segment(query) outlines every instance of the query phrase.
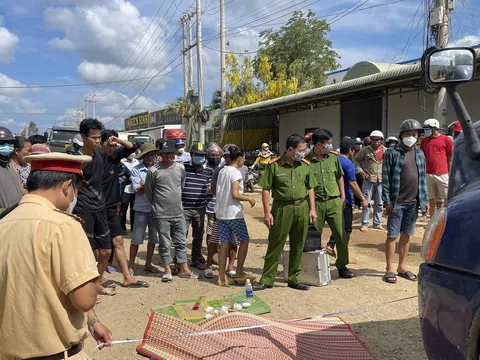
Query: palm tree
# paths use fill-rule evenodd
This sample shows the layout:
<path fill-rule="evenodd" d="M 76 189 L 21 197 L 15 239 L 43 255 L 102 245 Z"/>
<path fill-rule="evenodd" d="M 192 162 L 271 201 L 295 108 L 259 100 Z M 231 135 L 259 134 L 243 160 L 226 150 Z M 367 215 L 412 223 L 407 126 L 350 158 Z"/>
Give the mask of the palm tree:
<path fill-rule="evenodd" d="M 188 98 L 180 97 L 173 102 L 167 105 L 167 109 L 175 111 L 178 113 L 182 113 L 186 120 L 187 125 L 186 128 L 186 147 L 189 148 L 193 143 L 195 135 L 197 132 L 198 120 L 200 112 L 200 105 L 197 103 L 192 103 Z"/>

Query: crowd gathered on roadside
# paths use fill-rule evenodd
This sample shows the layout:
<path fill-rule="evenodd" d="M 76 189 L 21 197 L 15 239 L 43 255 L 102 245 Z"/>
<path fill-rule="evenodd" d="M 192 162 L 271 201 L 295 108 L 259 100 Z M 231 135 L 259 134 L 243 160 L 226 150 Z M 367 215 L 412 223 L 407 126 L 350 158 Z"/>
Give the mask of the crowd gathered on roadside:
<path fill-rule="evenodd" d="M 305 242 L 308 230 L 322 231 L 327 223 L 332 234 L 324 249 L 333 258 L 340 278 L 350 279 L 356 276 L 348 267 L 350 260 L 348 245 L 353 232 L 353 212 L 357 208 L 362 210 L 360 232 L 381 231 L 386 235 L 386 270 L 383 281 L 394 284 L 398 276 L 414 282 L 418 277 L 407 266 L 409 244 L 419 215 L 432 216 L 446 202 L 454 139 L 442 133 L 438 119 L 429 119 L 423 122 L 408 118 L 400 125 L 398 137 L 385 137 L 381 130 L 374 130 L 365 139 L 344 137 L 335 151 L 332 131 L 322 128 L 306 135 L 292 134 L 286 140 L 284 153 L 277 157 L 267 142 L 262 144 L 258 157 L 251 167 L 259 171 L 264 221 L 269 233 L 262 275 L 258 281 L 245 270 L 250 236 L 244 212 L 244 206 L 256 207 L 256 199 L 243 191 L 249 176 L 244 150 L 237 145 L 195 142 L 187 149 L 185 139 L 157 139 L 155 143 L 134 144 L 119 137 L 116 131 L 105 128 L 99 120 L 89 118 L 82 121 L 68 154 L 51 153 L 43 136 L 16 137 L 6 128 L 0 127 L 0 251 L 0 359 L 29 359 L 53 355 L 52 359 L 88 359 L 82 346 L 85 335 L 84 325 L 98 342 L 110 346 L 113 335 L 98 319 L 93 307 L 105 296 L 114 296 L 117 291 L 115 284 L 107 280 L 105 273 L 120 271 L 123 276 L 122 287 L 148 288 L 150 284 L 137 278 L 143 272 L 157 274 L 165 284 L 174 281 L 176 277 L 195 281 L 201 276 L 215 281 L 219 286 L 244 285 L 250 279 L 256 292 L 273 287 L 281 255 L 288 238 L 290 246 L 287 286 L 297 290 L 309 290 L 309 285 L 300 280 Z M 136 264 L 139 247 L 147 241 L 146 261 L 142 267 Z M 40 322 L 46 337 L 57 334 L 47 341 L 35 330 Z M 152 260 L 157 247 L 162 270 Z M 455 138 L 462 131 L 455 122 L 451 128 Z M 397 237 L 399 240 L 399 260 L 394 260 Z M 128 250 L 123 239 L 128 233 L 131 239 Z M 28 309 L 33 308 L 40 317 L 34 320 Z M 381 223 L 385 212 L 388 217 L 386 227 Z M 20 347 L 17 338 L 29 346 Z M 186 246 L 191 237 L 191 250 Z"/>

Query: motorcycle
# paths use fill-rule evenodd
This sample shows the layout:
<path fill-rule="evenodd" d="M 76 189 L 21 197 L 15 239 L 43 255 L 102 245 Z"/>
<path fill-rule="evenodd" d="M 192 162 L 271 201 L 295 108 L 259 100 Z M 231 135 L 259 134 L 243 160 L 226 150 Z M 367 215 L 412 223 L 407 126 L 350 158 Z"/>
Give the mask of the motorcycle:
<path fill-rule="evenodd" d="M 246 190 L 251 192 L 252 194 L 254 191 L 254 187 L 259 181 L 260 177 L 259 173 L 250 168 L 248 170 L 248 175 L 246 185 Z"/>

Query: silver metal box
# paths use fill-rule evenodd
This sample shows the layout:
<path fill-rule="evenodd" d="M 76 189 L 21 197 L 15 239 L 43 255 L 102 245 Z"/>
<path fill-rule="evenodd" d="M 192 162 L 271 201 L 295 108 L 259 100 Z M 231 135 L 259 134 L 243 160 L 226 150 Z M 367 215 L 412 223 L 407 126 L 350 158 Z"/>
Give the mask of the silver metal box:
<path fill-rule="evenodd" d="M 329 256 L 324 250 L 318 250 L 314 251 L 303 253 L 302 270 L 300 276 L 300 281 L 313 286 L 325 286 L 331 283 L 331 278 Z M 283 257 L 284 279 L 288 282 L 288 276 L 289 248 L 285 248 L 283 252 Z"/>

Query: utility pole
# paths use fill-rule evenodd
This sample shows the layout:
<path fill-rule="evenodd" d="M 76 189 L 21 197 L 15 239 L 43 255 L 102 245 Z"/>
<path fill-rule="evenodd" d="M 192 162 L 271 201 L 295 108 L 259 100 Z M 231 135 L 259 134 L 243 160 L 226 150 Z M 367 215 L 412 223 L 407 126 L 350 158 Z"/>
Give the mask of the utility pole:
<path fill-rule="evenodd" d="M 89 100 L 88 102 L 87 97 L 84 93 L 83 96 L 83 97 L 85 108 L 86 119 L 87 117 L 88 119 L 88 112 L 89 104 L 88 106 Z"/>
<path fill-rule="evenodd" d="M 454 10 L 454 0 L 436 0 L 435 5 L 430 14 L 430 22 L 432 29 L 431 29 L 435 36 L 435 43 L 438 48 L 444 48 L 448 46 L 449 36 L 449 24 L 450 12 Z M 435 95 L 434 114 L 434 118 L 438 120 L 441 126 L 445 126 L 447 122 L 446 118 L 447 108 L 447 103 L 446 88 L 440 88 L 440 91 Z"/>
<path fill-rule="evenodd" d="M 180 22 L 182 27 L 182 56 L 183 62 L 184 84 L 184 98 L 187 98 L 188 94 L 188 76 L 189 76 L 187 68 L 188 64 L 187 63 L 187 49 L 186 28 L 186 16 L 184 15 L 180 18 Z"/>
<path fill-rule="evenodd" d="M 225 111 L 226 109 L 226 81 L 224 72 L 225 68 L 226 57 L 225 50 L 226 41 L 225 36 L 225 7 L 224 0 L 220 0 L 220 34 L 221 68 L 221 112 L 220 135 L 220 139 L 222 139 L 224 134 L 226 123 Z"/>
<path fill-rule="evenodd" d="M 96 118 L 96 93 L 93 93 L 92 98 L 93 96 L 92 104 L 93 102 L 93 118 Z"/>
<path fill-rule="evenodd" d="M 196 23 L 197 37 L 197 66 L 198 88 L 198 100 L 200 111 L 204 109 L 203 90 L 203 81 L 202 58 L 202 36 L 201 13 L 201 0 L 196 0 L 196 17 L 197 25 Z M 200 118 L 200 114 L 198 114 L 199 121 L 198 126 L 198 141 L 205 144 L 205 126 L 204 122 Z"/>
<path fill-rule="evenodd" d="M 193 53 L 192 49 L 193 47 L 193 43 L 192 28 L 193 26 L 191 22 L 191 18 L 193 14 L 189 17 L 188 32 L 189 30 L 188 38 L 189 50 L 188 57 L 189 65 L 188 74 L 189 92 L 193 93 L 194 84 L 193 79 Z"/>

